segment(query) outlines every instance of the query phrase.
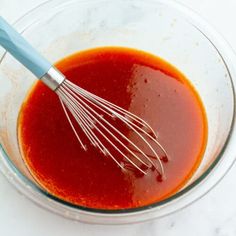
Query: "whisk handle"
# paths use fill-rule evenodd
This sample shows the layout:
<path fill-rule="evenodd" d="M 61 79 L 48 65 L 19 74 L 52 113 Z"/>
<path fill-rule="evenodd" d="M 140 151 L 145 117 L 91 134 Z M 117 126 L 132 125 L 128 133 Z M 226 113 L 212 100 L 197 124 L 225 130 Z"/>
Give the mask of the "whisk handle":
<path fill-rule="evenodd" d="M 40 78 L 44 76 L 49 70 L 52 66 L 50 62 L 49 62 L 32 47 L 19 33 L 0 16 L 0 45 L 4 48 L 21 63 L 27 68 L 38 78 Z"/>

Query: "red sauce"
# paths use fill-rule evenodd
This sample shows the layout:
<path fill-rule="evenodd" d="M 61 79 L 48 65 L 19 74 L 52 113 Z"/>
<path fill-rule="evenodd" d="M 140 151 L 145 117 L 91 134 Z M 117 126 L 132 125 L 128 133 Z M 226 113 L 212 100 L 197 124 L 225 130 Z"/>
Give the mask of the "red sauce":
<path fill-rule="evenodd" d="M 147 121 L 158 134 L 158 139 L 168 152 L 170 159 L 164 166 L 166 177 L 164 181 L 159 181 L 157 171 L 149 170 L 147 175 L 141 175 L 134 171 L 123 171 L 109 158 L 104 156 L 95 149 L 89 146 L 87 153 L 82 150 L 63 112 L 57 95 L 40 82 L 35 84 L 26 99 L 19 115 L 19 124 L 18 128 L 19 142 L 25 162 L 33 176 L 40 185 L 50 193 L 62 199 L 75 204 L 92 208 L 107 209 L 120 209 L 140 207 L 162 200 L 176 193 L 191 177 L 201 161 L 205 147 L 207 136 L 207 124 L 203 106 L 196 92 L 181 72 L 166 62 L 159 58 L 144 52 L 132 49 L 113 47 L 105 47 L 79 52 L 62 60 L 56 64 L 57 68 L 63 72 L 68 79 L 85 89 L 96 94 L 134 113 Z M 82 135 L 80 129 L 78 134 Z"/>

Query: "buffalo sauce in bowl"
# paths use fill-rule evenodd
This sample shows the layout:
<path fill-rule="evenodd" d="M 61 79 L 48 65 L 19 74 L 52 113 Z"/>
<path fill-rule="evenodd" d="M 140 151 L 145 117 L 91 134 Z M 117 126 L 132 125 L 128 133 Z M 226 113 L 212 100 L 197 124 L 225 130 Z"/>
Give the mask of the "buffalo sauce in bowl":
<path fill-rule="evenodd" d="M 142 207 L 165 199 L 173 195 L 185 185 L 197 169 L 203 157 L 207 138 L 207 122 L 203 105 L 196 91 L 183 74 L 170 64 L 157 57 L 139 50 L 117 47 L 102 47 L 76 53 L 58 62 L 56 66 L 68 79 L 77 85 L 137 115 L 143 119 L 151 126 L 158 136 L 158 140 L 167 151 L 169 159 L 162 162 L 165 172 L 165 178 L 160 178 L 160 173 L 154 169 L 148 169 L 146 175 L 142 174 L 136 169 L 123 170 L 110 158 L 91 146 L 79 127 L 77 127 L 78 134 L 88 145 L 88 150 L 84 151 L 81 147 L 68 122 L 56 94 L 39 81 L 33 87 L 26 98 L 22 106 L 18 121 L 18 139 L 24 161 L 35 180 L 49 193 L 72 204 L 91 208 L 112 210 Z"/>

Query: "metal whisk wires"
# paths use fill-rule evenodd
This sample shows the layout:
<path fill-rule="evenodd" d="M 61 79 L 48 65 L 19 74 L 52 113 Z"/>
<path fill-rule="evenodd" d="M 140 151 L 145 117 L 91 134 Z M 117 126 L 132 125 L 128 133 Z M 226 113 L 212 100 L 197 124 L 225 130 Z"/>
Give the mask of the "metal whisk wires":
<path fill-rule="evenodd" d="M 85 90 L 65 79 L 56 90 L 67 118 L 79 142 L 84 150 L 87 150 L 87 146 L 82 141 L 77 132 L 68 112 L 69 111 L 77 122 L 93 146 L 97 148 L 106 156 L 110 156 L 120 168 L 125 169 L 125 166 L 111 152 L 108 146 L 110 146 L 120 154 L 127 162 L 131 164 L 141 172 L 146 175 L 146 171 L 142 167 L 150 168 L 153 167 L 160 172 L 163 177 L 164 173 L 164 170 L 161 158 L 153 146 L 153 143 L 159 147 L 165 157 L 168 157 L 166 152 L 162 145 L 158 141 L 154 131 L 146 122 L 137 116 L 122 108 Z M 148 155 L 138 144 L 127 137 L 121 131 L 105 118 L 105 115 L 123 122 L 142 142 L 151 151 L 152 155 Z M 98 137 L 98 133 L 102 139 Z"/>

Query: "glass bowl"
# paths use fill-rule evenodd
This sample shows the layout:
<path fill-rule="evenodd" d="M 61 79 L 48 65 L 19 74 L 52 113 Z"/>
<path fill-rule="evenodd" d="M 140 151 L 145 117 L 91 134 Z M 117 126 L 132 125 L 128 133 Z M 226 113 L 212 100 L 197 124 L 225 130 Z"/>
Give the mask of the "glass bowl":
<path fill-rule="evenodd" d="M 169 0 L 118 0 L 114 1 L 104 0 L 73 0 L 69 1 L 59 0 L 51 0 L 37 7 L 22 17 L 15 25 L 16 29 L 35 47 L 47 58 L 52 62 L 56 61 L 76 51 L 99 46 L 122 46 L 140 49 L 162 57 L 181 70 L 193 84 L 198 92 L 205 106 L 208 121 L 209 135 L 206 150 L 201 164 L 192 178 L 179 192 L 165 200 L 145 207 L 126 210 L 105 210 L 93 209 L 77 206 L 61 200 L 49 194 L 36 183 L 25 166 L 19 148 L 17 137 L 17 120 L 19 110 L 28 90 L 35 81 L 34 76 L 8 54 L 0 50 L 0 167 L 2 172 L 19 191 L 39 205 L 51 211 L 72 219 L 90 223 L 111 224 L 120 224 L 137 222 L 164 216 L 188 205 L 201 197 L 217 184 L 230 168 L 235 160 L 235 153 L 234 146 L 236 142 L 235 119 L 235 102 L 234 85 L 236 77 L 234 64 L 236 60 L 232 50 L 218 34 L 194 13 L 177 3 Z"/>

